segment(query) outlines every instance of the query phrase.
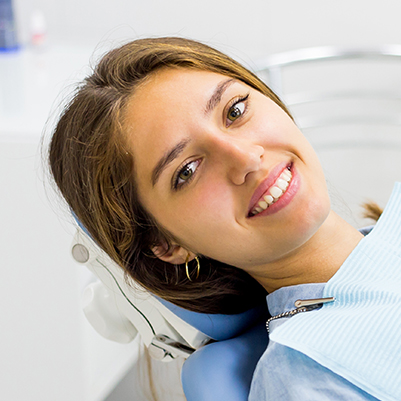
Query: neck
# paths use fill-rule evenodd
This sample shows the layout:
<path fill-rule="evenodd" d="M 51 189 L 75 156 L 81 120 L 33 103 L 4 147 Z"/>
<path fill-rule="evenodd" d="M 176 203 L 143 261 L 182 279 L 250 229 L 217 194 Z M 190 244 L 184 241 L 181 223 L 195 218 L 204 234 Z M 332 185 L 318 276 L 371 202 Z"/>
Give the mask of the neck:
<path fill-rule="evenodd" d="M 363 237 L 361 233 L 333 212 L 330 212 L 329 216 L 316 233 L 303 245 L 298 249 L 278 261 L 271 263 L 254 275 L 254 278 L 270 293 L 282 287 L 301 284 L 327 282 L 338 270 Z"/>

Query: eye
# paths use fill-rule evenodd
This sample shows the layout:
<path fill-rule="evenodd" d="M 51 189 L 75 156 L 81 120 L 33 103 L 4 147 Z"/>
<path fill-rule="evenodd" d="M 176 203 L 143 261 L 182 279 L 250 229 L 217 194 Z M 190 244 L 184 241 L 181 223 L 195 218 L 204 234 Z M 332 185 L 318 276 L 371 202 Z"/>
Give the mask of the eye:
<path fill-rule="evenodd" d="M 192 161 L 186 164 L 181 168 L 179 169 L 174 177 L 173 182 L 173 188 L 176 189 L 180 189 L 185 185 L 189 183 L 193 178 L 199 165 L 201 162 L 200 158 L 199 160 Z"/>
<path fill-rule="evenodd" d="M 229 108 L 227 114 L 227 119 L 226 124 L 227 128 L 229 126 L 235 121 L 244 115 L 247 109 L 246 100 L 248 99 L 249 95 L 246 96 L 238 99 L 234 99 L 234 103 Z"/>
<path fill-rule="evenodd" d="M 242 115 L 245 109 L 245 103 L 243 102 L 239 102 L 241 103 L 238 103 L 234 106 L 230 108 L 227 118 L 231 121 L 235 121 L 238 117 Z"/>

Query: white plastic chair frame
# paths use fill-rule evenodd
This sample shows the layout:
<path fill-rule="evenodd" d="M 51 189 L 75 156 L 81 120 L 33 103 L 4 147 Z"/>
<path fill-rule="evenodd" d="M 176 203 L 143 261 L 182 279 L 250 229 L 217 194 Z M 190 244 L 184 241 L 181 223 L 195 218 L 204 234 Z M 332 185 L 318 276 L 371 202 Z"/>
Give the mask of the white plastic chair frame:
<path fill-rule="evenodd" d="M 128 283 L 121 268 L 106 255 L 79 227 L 71 245 L 72 257 L 79 263 L 85 265 L 99 280 L 88 285 L 84 290 L 82 299 L 84 313 L 87 319 L 97 332 L 105 338 L 122 343 L 127 343 L 133 340 L 138 333 L 154 359 L 168 361 L 180 357 L 186 358 L 196 349 L 207 343 L 211 339 L 178 317 L 138 284 Z"/>

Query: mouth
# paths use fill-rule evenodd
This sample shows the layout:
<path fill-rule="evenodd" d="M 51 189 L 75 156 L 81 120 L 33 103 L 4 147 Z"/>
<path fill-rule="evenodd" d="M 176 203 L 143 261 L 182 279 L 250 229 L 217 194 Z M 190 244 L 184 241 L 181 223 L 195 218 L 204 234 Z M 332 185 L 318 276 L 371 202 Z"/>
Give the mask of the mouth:
<path fill-rule="evenodd" d="M 262 185 L 257 189 L 255 193 L 259 192 L 260 190 L 263 192 L 258 198 L 256 202 L 252 202 L 253 204 L 248 214 L 248 217 L 252 217 L 257 215 L 261 213 L 270 207 L 278 201 L 286 192 L 292 180 L 293 176 L 292 167 L 292 163 L 285 166 L 279 175 L 274 181 L 272 185 L 269 185 L 265 191 L 262 186 Z"/>

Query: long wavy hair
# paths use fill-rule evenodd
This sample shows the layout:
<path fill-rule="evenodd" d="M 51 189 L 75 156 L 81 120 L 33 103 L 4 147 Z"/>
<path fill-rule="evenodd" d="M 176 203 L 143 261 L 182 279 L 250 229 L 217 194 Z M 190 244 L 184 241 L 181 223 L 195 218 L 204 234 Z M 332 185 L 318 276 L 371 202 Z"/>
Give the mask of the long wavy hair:
<path fill-rule="evenodd" d="M 271 99 L 290 115 L 283 103 L 258 77 L 228 56 L 204 44 L 191 40 L 171 37 L 136 40 L 111 51 L 104 56 L 92 73 L 79 86 L 62 113 L 52 135 L 49 151 L 50 168 L 55 182 L 69 206 L 97 244 L 126 272 L 127 278 L 131 278 L 155 295 L 187 309 L 207 313 L 239 313 L 262 302 L 267 293 L 254 279 L 241 269 L 205 257 L 201 258 L 200 277 L 192 282 L 188 280 L 183 265 L 174 266 L 155 257 L 151 251 L 151 247 L 162 242 L 171 243 L 172 235 L 160 228 L 154 218 L 146 212 L 138 200 L 136 185 L 133 176 L 135 161 L 127 150 L 124 123 L 125 110 L 130 98 L 140 84 L 153 73 L 163 68 L 181 68 L 213 72 L 237 79 L 262 93 Z"/>

